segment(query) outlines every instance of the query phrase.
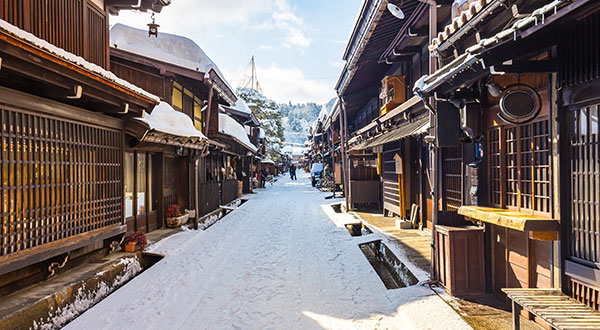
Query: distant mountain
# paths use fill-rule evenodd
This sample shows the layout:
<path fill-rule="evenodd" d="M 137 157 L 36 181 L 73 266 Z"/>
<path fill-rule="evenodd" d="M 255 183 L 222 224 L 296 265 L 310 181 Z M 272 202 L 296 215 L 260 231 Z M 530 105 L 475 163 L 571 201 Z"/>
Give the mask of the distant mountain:
<path fill-rule="evenodd" d="M 307 139 L 309 133 L 309 129 L 313 122 L 319 118 L 319 114 L 323 111 L 330 111 L 331 107 L 335 104 L 336 98 L 334 98 L 324 105 L 320 105 L 311 102 L 302 104 L 293 104 L 290 102 L 286 104 L 280 104 L 279 106 L 281 113 L 285 139 L 286 144 L 303 144 Z"/>

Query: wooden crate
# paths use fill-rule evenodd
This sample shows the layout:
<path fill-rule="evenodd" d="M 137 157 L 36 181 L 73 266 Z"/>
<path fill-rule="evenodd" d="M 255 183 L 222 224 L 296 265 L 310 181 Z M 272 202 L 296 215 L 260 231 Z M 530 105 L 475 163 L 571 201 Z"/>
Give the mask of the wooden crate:
<path fill-rule="evenodd" d="M 476 295 L 485 293 L 484 240 L 484 233 L 482 228 L 472 226 L 460 227 L 453 227 L 436 225 L 436 253 L 435 257 L 436 273 L 441 283 L 446 289 L 449 294 L 457 296 Z"/>

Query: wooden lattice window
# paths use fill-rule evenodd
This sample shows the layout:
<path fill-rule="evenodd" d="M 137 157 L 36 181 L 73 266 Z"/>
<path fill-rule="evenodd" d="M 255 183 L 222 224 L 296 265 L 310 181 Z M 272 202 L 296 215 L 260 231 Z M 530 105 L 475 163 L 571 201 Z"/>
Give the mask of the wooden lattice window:
<path fill-rule="evenodd" d="M 498 127 L 490 130 L 488 136 L 488 159 L 490 194 L 490 201 L 491 205 L 502 206 L 502 187 L 501 189 L 502 181 L 502 174 L 500 140 L 501 129 Z"/>
<path fill-rule="evenodd" d="M 0 256 L 6 255 L 105 227 L 122 222 L 122 146 L 123 136 L 121 131 L 22 111 L 6 107 L 0 107 L 0 131 L 1 137 L 0 170 Z"/>
<path fill-rule="evenodd" d="M 599 141 L 599 117 L 599 107 L 596 105 L 569 112 L 571 126 L 570 131 L 571 189 L 570 199 L 571 203 L 571 215 L 569 219 L 571 235 L 570 246 L 570 255 L 588 261 L 596 263 L 600 262 L 600 167 L 599 160 L 600 156 Z"/>
<path fill-rule="evenodd" d="M 489 201 L 491 205 L 496 207 L 514 209 L 525 212 L 539 213 L 546 215 L 550 213 L 550 169 L 549 128 L 546 119 L 532 123 L 518 126 L 503 126 L 490 128 L 487 133 L 488 141 L 488 150 L 487 157 L 488 167 Z"/>
<path fill-rule="evenodd" d="M 455 147 L 448 147 L 442 148 L 443 176 L 444 202 L 444 206 L 445 210 L 456 211 L 462 206 L 462 180 L 463 176 L 462 171 L 462 149 L 460 145 Z"/>

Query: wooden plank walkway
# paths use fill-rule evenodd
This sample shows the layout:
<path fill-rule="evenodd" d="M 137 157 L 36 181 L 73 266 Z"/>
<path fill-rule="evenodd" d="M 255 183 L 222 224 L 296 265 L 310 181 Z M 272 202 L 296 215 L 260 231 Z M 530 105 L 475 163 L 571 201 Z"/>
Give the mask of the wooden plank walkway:
<path fill-rule="evenodd" d="M 564 294 L 559 289 L 510 289 L 506 288 L 502 289 L 513 302 L 513 329 L 520 330 L 520 321 L 519 317 L 523 308 L 548 323 L 555 329 L 600 329 L 600 313 L 584 304 Z"/>

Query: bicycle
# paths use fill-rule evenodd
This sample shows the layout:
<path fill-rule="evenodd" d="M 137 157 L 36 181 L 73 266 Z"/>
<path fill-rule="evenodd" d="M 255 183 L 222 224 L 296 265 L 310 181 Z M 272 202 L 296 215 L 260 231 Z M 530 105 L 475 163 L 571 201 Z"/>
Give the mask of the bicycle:
<path fill-rule="evenodd" d="M 319 180 L 315 186 L 316 187 L 321 191 L 327 192 L 328 191 L 332 191 L 335 189 L 335 185 L 333 177 L 330 175 L 325 175 Z"/>

